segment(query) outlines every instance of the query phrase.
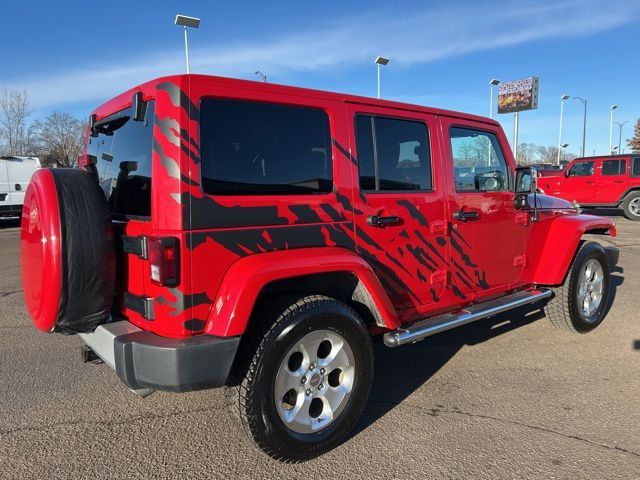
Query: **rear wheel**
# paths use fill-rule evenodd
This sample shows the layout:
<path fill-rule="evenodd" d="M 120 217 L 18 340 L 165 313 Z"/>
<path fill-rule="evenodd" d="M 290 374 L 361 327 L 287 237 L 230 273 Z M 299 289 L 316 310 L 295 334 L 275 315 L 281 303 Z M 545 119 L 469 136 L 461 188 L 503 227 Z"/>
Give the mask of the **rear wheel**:
<path fill-rule="evenodd" d="M 268 307 L 253 319 L 266 327 L 249 332 L 238 354 L 238 360 L 232 373 L 232 385 L 228 386 L 225 393 L 228 406 L 257 446 L 275 459 L 297 462 L 313 458 L 333 448 L 341 442 L 356 423 L 367 400 L 373 376 L 373 357 L 370 336 L 358 315 L 348 306 L 329 297 L 313 295 L 298 299 L 292 298 Z"/>
<path fill-rule="evenodd" d="M 640 192 L 631 192 L 623 202 L 622 207 L 625 217 L 628 219 L 636 221 L 640 221 Z"/>
<path fill-rule="evenodd" d="M 570 331 L 580 333 L 587 333 L 596 328 L 604 319 L 609 298 L 610 270 L 604 250 L 597 242 L 587 242 L 582 244 L 573 261 L 563 285 L 553 289 L 554 296 L 545 307 L 545 314 L 555 326 Z"/>

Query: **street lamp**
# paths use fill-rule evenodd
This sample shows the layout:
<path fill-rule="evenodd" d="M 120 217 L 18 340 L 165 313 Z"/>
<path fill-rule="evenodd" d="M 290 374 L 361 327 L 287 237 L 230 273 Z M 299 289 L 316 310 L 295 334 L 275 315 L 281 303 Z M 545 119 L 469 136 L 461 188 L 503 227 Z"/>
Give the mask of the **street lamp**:
<path fill-rule="evenodd" d="M 267 81 L 267 76 L 264 74 L 259 70 L 258 70 L 254 72 L 254 75 L 258 75 L 265 84 Z"/>
<path fill-rule="evenodd" d="M 629 121 L 625 121 L 621 123 L 619 122 L 614 122 L 615 124 L 619 126 L 619 137 L 618 150 L 618 154 L 621 154 L 622 152 L 622 130 L 623 126 L 627 123 L 629 123 Z"/>
<path fill-rule="evenodd" d="M 583 130 L 583 136 L 581 153 L 581 157 L 585 156 L 586 135 L 587 117 L 587 100 L 583 99 L 583 98 L 575 96 L 571 98 L 578 100 L 582 102 L 584 106 Z"/>
<path fill-rule="evenodd" d="M 563 114 L 564 102 L 570 98 L 570 96 L 565 94 L 561 96 L 560 120 L 559 133 L 558 145 L 558 149 L 557 164 L 560 165 L 560 155 L 562 138 L 563 120 Z"/>
<path fill-rule="evenodd" d="M 609 146 L 609 152 L 611 155 L 612 151 L 612 140 L 613 120 L 613 111 L 617 109 L 619 107 L 615 104 L 610 106 L 610 125 Z"/>
<path fill-rule="evenodd" d="M 188 75 L 190 73 L 189 62 L 188 41 L 187 28 L 192 28 L 197 29 L 200 23 L 200 19 L 195 17 L 191 17 L 177 14 L 175 20 L 175 25 L 183 26 L 184 30 L 185 51 L 186 59 L 186 71 Z"/>
<path fill-rule="evenodd" d="M 493 118 L 493 95 L 494 87 L 500 84 L 500 80 L 496 79 L 492 79 L 490 82 L 490 103 L 489 114 L 489 118 Z"/>
<path fill-rule="evenodd" d="M 381 95 L 380 79 L 381 75 L 381 66 L 385 66 L 389 63 L 389 59 L 381 56 L 377 56 L 375 60 L 375 62 L 377 65 L 377 98 L 380 99 Z"/>

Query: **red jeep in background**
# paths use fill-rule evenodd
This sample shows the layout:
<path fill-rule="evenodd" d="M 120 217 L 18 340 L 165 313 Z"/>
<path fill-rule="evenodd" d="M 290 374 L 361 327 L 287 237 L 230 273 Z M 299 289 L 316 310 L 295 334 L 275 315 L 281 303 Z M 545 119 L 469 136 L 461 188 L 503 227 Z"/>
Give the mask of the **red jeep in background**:
<path fill-rule="evenodd" d="M 578 158 L 574 160 L 562 171 L 545 170 L 543 175 L 538 181 L 538 186 L 547 194 L 563 198 L 589 208 L 610 207 L 622 209 L 626 218 L 633 220 L 640 221 L 640 154 Z"/>
<path fill-rule="evenodd" d="M 97 355 L 134 391 L 143 396 L 157 389 L 177 392 L 224 386 L 229 407 L 254 442 L 272 457 L 290 461 L 307 460 L 336 446 L 354 426 L 366 402 L 373 378 L 372 336 L 380 335 L 391 348 L 534 302 L 542 302 L 553 324 L 573 332 L 589 332 L 602 322 L 608 310 L 610 267 L 617 262 L 618 250 L 582 240 L 585 233 L 616 235 L 611 219 L 581 215 L 569 202 L 536 193 L 536 169 L 516 167 L 503 131 L 494 120 L 449 111 L 368 98 L 210 76 L 182 75 L 153 80 L 122 94 L 96 109 L 89 121 L 86 155 L 80 158 L 81 169 L 42 169 L 35 174 L 26 194 L 22 220 L 21 249 L 24 298 L 35 326 L 44 331 L 80 335 L 88 356 Z"/>

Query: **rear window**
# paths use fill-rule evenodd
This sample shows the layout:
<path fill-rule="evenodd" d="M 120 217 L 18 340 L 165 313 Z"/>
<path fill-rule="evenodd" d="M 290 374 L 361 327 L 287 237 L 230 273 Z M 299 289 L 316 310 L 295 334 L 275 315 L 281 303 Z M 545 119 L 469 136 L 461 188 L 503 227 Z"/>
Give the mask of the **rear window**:
<path fill-rule="evenodd" d="M 154 104 L 151 100 L 147 105 L 144 121 L 132 121 L 130 109 L 123 110 L 100 121 L 97 125 L 104 125 L 97 137 L 89 137 L 87 153 L 96 157 L 99 181 L 107 199 L 110 211 L 117 216 L 129 218 L 149 218 L 151 213 L 151 171 L 153 132 Z"/>
<path fill-rule="evenodd" d="M 202 101 L 200 110 L 201 148 L 202 161 L 201 168 L 203 190 L 210 194 L 315 194 L 331 192 L 333 186 L 331 140 L 328 114 L 319 109 L 267 103 L 209 98 Z"/>
<path fill-rule="evenodd" d="M 623 160 L 606 160 L 602 162 L 602 175 L 606 176 L 623 175 L 626 173 L 626 160 L 622 159 Z"/>
<path fill-rule="evenodd" d="M 634 159 L 633 157 L 632 175 L 635 176 L 640 176 L 640 157 L 635 157 Z"/>

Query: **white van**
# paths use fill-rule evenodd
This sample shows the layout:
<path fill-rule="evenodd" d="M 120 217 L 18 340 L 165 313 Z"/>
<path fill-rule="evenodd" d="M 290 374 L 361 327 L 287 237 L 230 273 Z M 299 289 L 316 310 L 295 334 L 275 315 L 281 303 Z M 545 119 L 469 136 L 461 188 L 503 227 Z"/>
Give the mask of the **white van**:
<path fill-rule="evenodd" d="M 40 167 L 39 159 L 35 157 L 10 157 L 4 156 L 0 158 L 0 217 L 19 217 L 21 213 L 26 189 L 35 170 Z"/>

